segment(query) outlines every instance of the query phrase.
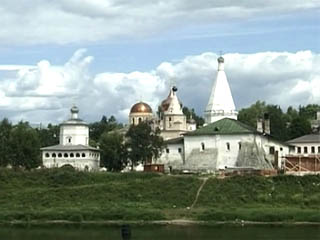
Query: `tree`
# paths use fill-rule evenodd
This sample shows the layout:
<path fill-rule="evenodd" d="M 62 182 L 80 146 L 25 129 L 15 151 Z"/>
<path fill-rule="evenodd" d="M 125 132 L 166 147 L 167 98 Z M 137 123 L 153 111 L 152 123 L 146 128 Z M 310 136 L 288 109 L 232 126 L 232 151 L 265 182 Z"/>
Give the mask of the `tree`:
<path fill-rule="evenodd" d="M 193 108 L 191 110 L 187 107 L 185 105 L 182 110 L 183 112 L 186 116 L 187 120 L 190 120 L 191 118 L 195 120 L 197 127 L 202 126 L 203 126 L 204 122 L 204 118 L 201 117 L 196 114 Z"/>
<path fill-rule="evenodd" d="M 305 118 L 301 116 L 297 116 L 297 117 L 293 119 L 289 127 L 289 139 L 297 138 L 297 137 L 312 133 L 311 132 L 311 129 L 310 122 Z"/>
<path fill-rule="evenodd" d="M 149 123 L 145 122 L 141 122 L 140 124 L 136 125 L 131 125 L 126 135 L 127 139 L 127 143 L 128 153 L 129 159 L 131 160 L 132 168 L 139 163 L 145 164 L 151 162 L 153 158 L 158 159 L 161 155 L 162 151 L 164 147 L 164 141 L 160 135 L 160 131 L 161 130 L 157 129 L 153 131 Z"/>
<path fill-rule="evenodd" d="M 24 167 L 28 169 L 34 168 L 40 165 L 41 161 L 40 160 L 40 143 L 38 135 L 36 130 L 32 129 L 27 122 L 21 122 L 12 128 L 9 140 L 10 154 L 10 162 L 13 167 Z"/>
<path fill-rule="evenodd" d="M 122 124 L 118 123 L 117 122 L 116 118 L 113 116 L 112 116 L 108 119 L 107 117 L 103 115 L 102 119 L 98 122 L 91 123 L 89 126 L 90 134 L 90 140 L 92 140 L 90 144 L 96 144 L 99 140 L 99 139 L 104 132 L 109 132 L 116 129 L 122 128 Z"/>
<path fill-rule="evenodd" d="M 248 108 L 244 108 L 240 110 L 238 116 L 238 120 L 254 128 L 256 128 L 257 120 L 258 118 L 262 117 L 265 112 L 267 107 L 265 102 L 263 101 L 258 101 L 254 104 L 253 104 Z"/>
<path fill-rule="evenodd" d="M 12 124 L 5 118 L 0 123 L 0 166 L 5 167 L 10 163 L 10 148 L 8 142 L 9 142 L 10 134 L 12 128 Z"/>
<path fill-rule="evenodd" d="M 37 129 L 36 130 L 38 134 L 40 143 L 40 147 L 43 147 L 55 145 L 59 144 L 59 126 L 50 124 L 48 124 L 47 128 Z"/>
<path fill-rule="evenodd" d="M 101 156 L 101 165 L 107 168 L 109 172 L 110 171 L 121 171 L 127 164 L 127 151 L 126 147 L 124 143 L 124 137 L 122 134 L 115 132 L 104 132 L 101 136 L 99 142 L 100 142 Z"/>

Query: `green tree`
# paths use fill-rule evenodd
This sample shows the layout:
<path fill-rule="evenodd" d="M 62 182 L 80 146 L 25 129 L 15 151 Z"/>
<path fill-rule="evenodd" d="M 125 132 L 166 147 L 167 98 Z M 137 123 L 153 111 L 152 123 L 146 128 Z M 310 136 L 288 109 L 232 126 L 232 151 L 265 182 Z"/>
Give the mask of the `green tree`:
<path fill-rule="evenodd" d="M 59 126 L 50 124 L 48 124 L 47 128 L 38 129 L 36 130 L 38 134 L 40 143 L 40 147 L 43 147 L 55 145 L 59 144 Z"/>
<path fill-rule="evenodd" d="M 152 161 L 152 157 L 156 159 L 160 157 L 163 149 L 165 145 L 163 140 L 160 134 L 160 129 L 152 130 L 152 129 L 149 123 L 143 122 L 135 126 L 131 125 L 126 135 L 127 139 L 128 156 L 131 161 L 132 167 L 140 163 L 145 164 Z"/>
<path fill-rule="evenodd" d="M 30 169 L 39 166 L 41 162 L 40 157 L 40 143 L 38 135 L 36 130 L 32 129 L 27 122 L 20 122 L 12 128 L 9 141 L 10 151 L 10 162 L 13 167 L 25 167 L 26 169 Z"/>
<path fill-rule="evenodd" d="M 310 134 L 312 130 L 311 131 L 311 126 L 309 120 L 301 116 L 297 116 L 297 117 L 293 119 L 289 127 L 289 139 L 297 138 L 298 137 L 308 134 Z"/>
<path fill-rule="evenodd" d="M 8 165 L 10 162 L 10 147 L 8 143 L 10 138 L 10 133 L 12 128 L 12 124 L 7 120 L 9 119 L 4 118 L 0 123 L 0 166 L 4 167 Z"/>
<path fill-rule="evenodd" d="M 121 171 L 127 164 L 127 151 L 126 147 L 124 143 L 124 137 L 122 134 L 115 132 L 104 132 L 99 139 L 101 152 L 101 165 L 107 168 L 109 172 L 110 171 Z"/>
<path fill-rule="evenodd" d="M 251 105 L 250 107 L 241 109 L 239 112 L 238 116 L 238 120 L 254 128 L 256 128 L 257 120 L 259 118 L 261 118 L 266 111 L 267 107 L 265 102 L 263 101 L 257 101 L 256 103 Z"/>
<path fill-rule="evenodd" d="M 97 143 L 98 143 L 99 139 L 104 132 L 109 132 L 113 130 L 118 129 L 123 127 L 122 124 L 118 123 L 115 117 L 113 116 L 112 115 L 109 119 L 105 116 L 103 116 L 101 120 L 98 122 L 91 123 L 89 126 L 90 136 L 90 141 L 91 139 L 90 146 L 92 143 L 94 147 Z"/>
<path fill-rule="evenodd" d="M 319 110 L 320 112 L 320 106 L 317 104 L 309 104 L 306 106 L 299 106 L 299 115 L 303 117 L 304 118 L 311 120 L 315 119 L 316 118 L 316 114 Z"/>
<path fill-rule="evenodd" d="M 192 107 L 192 109 L 187 108 L 189 107 L 184 106 L 182 110 L 183 112 L 186 116 L 187 120 L 190 120 L 192 118 L 196 123 L 197 127 L 202 126 L 203 126 L 204 122 L 205 122 L 203 117 L 202 119 L 202 117 L 197 115 Z"/>

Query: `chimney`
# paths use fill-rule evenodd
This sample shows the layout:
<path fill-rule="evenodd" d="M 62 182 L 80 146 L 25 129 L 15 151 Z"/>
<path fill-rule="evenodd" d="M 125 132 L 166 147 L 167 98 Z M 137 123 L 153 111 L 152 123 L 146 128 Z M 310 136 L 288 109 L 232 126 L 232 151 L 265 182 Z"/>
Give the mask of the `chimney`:
<path fill-rule="evenodd" d="M 264 130 L 263 132 L 267 134 L 270 134 L 270 122 L 269 115 L 268 113 L 264 113 L 264 125 L 263 123 Z"/>
<path fill-rule="evenodd" d="M 262 118 L 258 118 L 257 121 L 257 131 L 263 133 L 263 119 Z"/>

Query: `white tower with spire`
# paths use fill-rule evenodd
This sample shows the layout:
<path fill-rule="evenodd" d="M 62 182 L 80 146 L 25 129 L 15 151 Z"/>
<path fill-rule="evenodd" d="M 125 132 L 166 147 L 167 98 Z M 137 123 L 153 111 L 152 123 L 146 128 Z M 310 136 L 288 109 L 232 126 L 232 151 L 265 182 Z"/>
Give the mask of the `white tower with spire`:
<path fill-rule="evenodd" d="M 215 82 L 214 82 L 210 97 L 206 109 L 204 113 L 205 121 L 206 124 L 212 123 L 224 118 L 228 118 L 237 119 L 238 112 L 236 111 L 235 106 L 231 92 L 224 69 L 224 58 L 220 56 L 218 59 L 218 69 Z"/>

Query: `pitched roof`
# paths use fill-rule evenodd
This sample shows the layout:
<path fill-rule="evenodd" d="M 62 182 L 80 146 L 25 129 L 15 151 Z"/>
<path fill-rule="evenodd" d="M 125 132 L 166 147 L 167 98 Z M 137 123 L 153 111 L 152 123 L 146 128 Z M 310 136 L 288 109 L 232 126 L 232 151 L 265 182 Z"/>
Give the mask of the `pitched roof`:
<path fill-rule="evenodd" d="M 286 142 L 291 144 L 294 143 L 320 143 L 320 135 L 319 133 L 317 134 L 310 134 L 299 137 L 288 141 Z"/>
<path fill-rule="evenodd" d="M 194 131 L 186 133 L 185 135 L 188 136 L 206 135 L 235 134 L 246 134 L 255 133 L 259 134 L 255 129 L 237 120 L 228 118 L 224 118 L 220 120 L 209 124 L 204 127 L 198 129 Z"/>
<path fill-rule="evenodd" d="M 179 137 L 170 139 L 163 141 L 167 144 L 183 144 L 184 140 L 183 137 Z"/>
<path fill-rule="evenodd" d="M 73 151 L 80 150 L 78 151 L 85 150 L 90 150 L 99 151 L 99 149 L 93 147 L 82 145 L 59 145 L 61 144 L 57 145 L 46 147 L 41 148 L 40 150 L 47 150 L 64 151 Z"/>

